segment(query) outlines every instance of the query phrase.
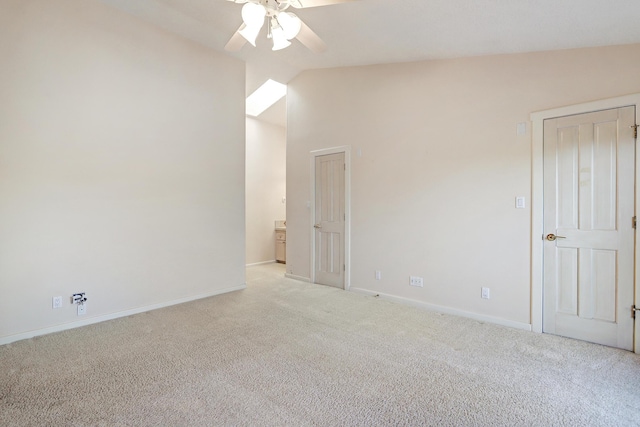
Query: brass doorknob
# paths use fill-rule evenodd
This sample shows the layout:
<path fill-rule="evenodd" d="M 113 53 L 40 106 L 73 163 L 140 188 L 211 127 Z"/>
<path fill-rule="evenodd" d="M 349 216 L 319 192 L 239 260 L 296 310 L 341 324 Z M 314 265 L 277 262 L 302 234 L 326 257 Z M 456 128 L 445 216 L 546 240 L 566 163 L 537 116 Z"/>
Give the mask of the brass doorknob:
<path fill-rule="evenodd" d="M 566 237 L 562 236 L 558 236 L 552 233 L 546 236 L 546 240 L 550 241 L 554 241 L 557 239 L 566 239 Z"/>
<path fill-rule="evenodd" d="M 315 224 L 314 227 L 314 228 L 319 229 L 323 227 L 319 224 Z"/>

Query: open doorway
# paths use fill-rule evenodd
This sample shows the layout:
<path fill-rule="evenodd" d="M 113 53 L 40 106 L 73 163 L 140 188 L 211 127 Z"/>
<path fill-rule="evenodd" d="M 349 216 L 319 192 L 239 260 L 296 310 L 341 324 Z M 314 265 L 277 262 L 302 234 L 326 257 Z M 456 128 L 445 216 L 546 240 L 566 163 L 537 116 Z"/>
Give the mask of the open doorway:
<path fill-rule="evenodd" d="M 256 117 L 246 116 L 245 188 L 246 236 L 246 266 L 287 261 L 282 253 L 283 245 L 286 245 L 286 226 L 284 222 L 286 218 L 286 98 L 282 98 Z"/>

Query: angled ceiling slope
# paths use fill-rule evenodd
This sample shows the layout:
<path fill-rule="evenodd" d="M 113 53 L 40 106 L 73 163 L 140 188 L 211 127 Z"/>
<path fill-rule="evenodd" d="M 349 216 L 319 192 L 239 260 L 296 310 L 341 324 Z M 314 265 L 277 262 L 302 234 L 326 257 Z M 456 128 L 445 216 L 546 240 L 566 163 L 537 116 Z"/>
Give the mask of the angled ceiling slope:
<path fill-rule="evenodd" d="M 472 0 L 360 0 L 325 7 L 296 9 L 296 14 L 320 36 L 328 46 L 326 52 L 319 54 L 311 52 L 294 39 L 290 47 L 276 52 L 271 51 L 272 43 L 264 37 L 258 37 L 257 46 L 246 45 L 239 52 L 227 53 L 247 62 L 247 93 L 251 93 L 269 78 L 286 83 L 302 70 L 307 69 L 400 62 L 447 58 L 625 44 L 640 43 L 640 27 L 637 23 L 640 12 L 640 0 L 535 0 L 487 0 L 480 2 Z M 242 23 L 241 5 L 225 0 L 99 0 L 222 53 L 226 43 Z"/>

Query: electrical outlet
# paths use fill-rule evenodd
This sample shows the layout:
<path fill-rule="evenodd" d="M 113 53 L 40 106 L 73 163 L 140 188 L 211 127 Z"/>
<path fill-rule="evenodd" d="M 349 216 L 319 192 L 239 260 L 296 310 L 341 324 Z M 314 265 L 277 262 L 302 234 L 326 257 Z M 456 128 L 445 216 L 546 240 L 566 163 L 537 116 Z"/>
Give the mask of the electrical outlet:
<path fill-rule="evenodd" d="M 52 308 L 54 309 L 61 308 L 62 306 L 62 296 L 57 296 L 52 298 Z"/>
<path fill-rule="evenodd" d="M 85 315 L 86 313 L 86 303 L 82 303 L 77 305 L 77 314 L 78 316 Z"/>
<path fill-rule="evenodd" d="M 490 299 L 490 288 L 484 287 L 482 287 L 481 294 L 481 298 L 486 299 Z"/>
<path fill-rule="evenodd" d="M 377 280 L 381 280 L 381 271 L 376 270 L 375 273 L 375 279 Z"/>
<path fill-rule="evenodd" d="M 414 276 L 410 276 L 410 284 L 411 286 L 422 287 L 424 286 L 423 282 L 423 278 L 421 277 Z"/>

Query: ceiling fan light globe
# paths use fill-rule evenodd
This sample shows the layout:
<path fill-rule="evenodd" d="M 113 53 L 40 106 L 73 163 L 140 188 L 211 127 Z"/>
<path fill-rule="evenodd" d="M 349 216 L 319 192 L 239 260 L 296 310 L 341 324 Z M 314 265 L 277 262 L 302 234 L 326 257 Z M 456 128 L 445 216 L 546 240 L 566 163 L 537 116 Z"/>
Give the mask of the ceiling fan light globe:
<path fill-rule="evenodd" d="M 277 18 L 279 23 L 284 32 L 284 34 L 287 40 L 291 40 L 295 38 L 299 33 L 301 29 L 302 24 L 300 19 L 294 14 L 289 12 L 281 12 Z"/>
<path fill-rule="evenodd" d="M 241 30 L 240 29 L 239 34 L 246 39 L 249 43 L 255 47 L 256 45 L 256 40 L 259 33 L 261 29 L 261 26 L 248 26 Z"/>
<path fill-rule="evenodd" d="M 244 5 L 242 9 L 242 18 L 244 22 L 247 27 L 254 27 L 259 26 L 260 29 L 264 23 L 265 17 L 267 12 L 264 6 L 254 3 L 249 2 Z"/>
<path fill-rule="evenodd" d="M 287 40 L 283 30 L 280 26 L 272 29 L 273 46 L 272 50 L 275 51 L 283 49 L 291 45 L 291 42 Z"/>

